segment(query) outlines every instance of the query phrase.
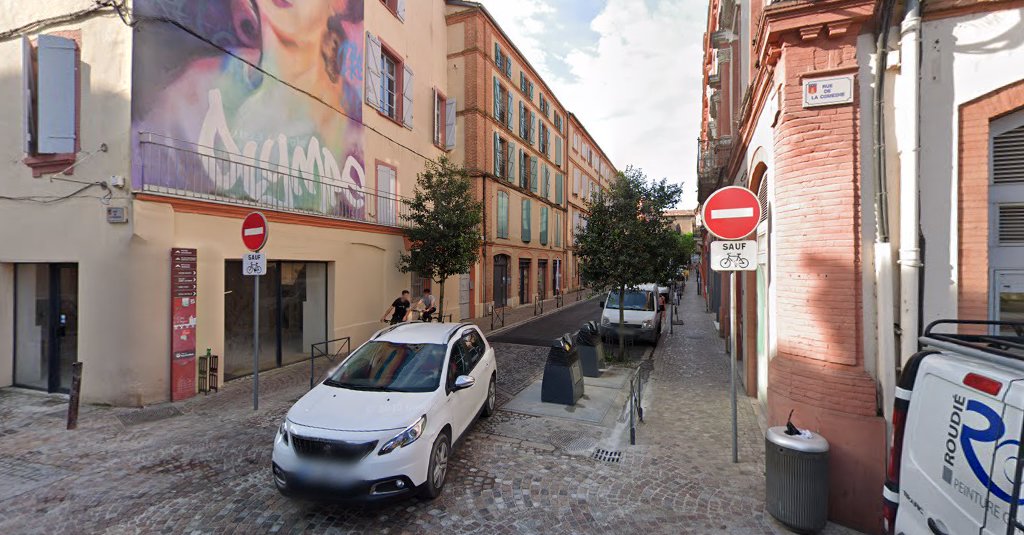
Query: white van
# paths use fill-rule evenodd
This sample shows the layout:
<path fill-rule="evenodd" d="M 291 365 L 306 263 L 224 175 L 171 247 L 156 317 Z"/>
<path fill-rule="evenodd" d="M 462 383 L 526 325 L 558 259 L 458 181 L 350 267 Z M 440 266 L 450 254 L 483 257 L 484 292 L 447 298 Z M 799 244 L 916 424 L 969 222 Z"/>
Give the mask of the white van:
<path fill-rule="evenodd" d="M 622 309 L 625 335 L 630 338 L 644 340 L 656 345 L 660 336 L 661 330 L 661 311 L 658 302 L 657 286 L 653 284 L 645 284 L 633 289 L 627 289 L 625 293 L 624 305 Z M 603 309 L 600 325 L 600 330 L 603 337 L 610 339 L 617 339 L 619 332 L 619 317 L 620 311 L 618 290 L 613 290 L 608 292 L 606 299 L 599 304 Z"/>
<path fill-rule="evenodd" d="M 1020 514 L 1022 469 L 1022 421 L 1024 417 L 1024 325 L 1001 322 L 971 322 L 946 320 L 930 324 L 921 340 L 926 350 L 914 355 L 904 367 L 896 392 L 893 420 L 893 436 L 883 495 L 885 534 L 1008 534 L 1024 532 L 1024 515 Z M 965 327 L 992 335 L 952 334 Z"/>

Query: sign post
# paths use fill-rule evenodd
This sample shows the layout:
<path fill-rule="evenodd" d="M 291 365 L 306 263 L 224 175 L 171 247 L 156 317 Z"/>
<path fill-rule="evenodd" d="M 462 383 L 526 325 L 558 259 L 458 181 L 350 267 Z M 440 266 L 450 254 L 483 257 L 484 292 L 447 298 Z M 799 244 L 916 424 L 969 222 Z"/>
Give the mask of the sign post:
<path fill-rule="evenodd" d="M 732 425 L 732 461 L 738 463 L 737 389 L 736 380 L 736 365 L 738 341 L 737 324 L 737 292 L 736 271 L 756 271 L 757 241 L 740 241 L 755 231 L 761 215 L 760 203 L 755 194 L 748 189 L 736 186 L 730 186 L 717 191 L 708 198 L 703 207 L 702 218 L 705 226 L 711 234 L 724 241 L 716 241 L 711 244 L 709 263 L 711 268 L 717 272 L 730 272 L 730 343 L 729 347 L 730 369 L 730 390 Z"/>
<path fill-rule="evenodd" d="M 266 256 L 260 252 L 265 245 L 269 236 L 269 230 L 266 218 L 259 212 L 253 212 L 246 216 L 242 225 L 242 242 L 252 253 L 247 254 L 243 260 L 243 274 L 254 278 L 253 325 L 253 411 L 258 410 L 259 385 L 259 279 L 266 271 Z"/>

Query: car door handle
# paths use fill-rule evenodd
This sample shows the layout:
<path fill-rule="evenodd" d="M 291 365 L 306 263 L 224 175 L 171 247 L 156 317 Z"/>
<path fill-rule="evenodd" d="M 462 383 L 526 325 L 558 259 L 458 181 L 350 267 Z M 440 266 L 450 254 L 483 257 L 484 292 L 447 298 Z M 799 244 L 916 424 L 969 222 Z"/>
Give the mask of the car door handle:
<path fill-rule="evenodd" d="M 948 530 L 942 521 L 933 518 L 929 518 L 927 522 L 929 528 L 931 532 L 936 535 L 950 535 Z"/>

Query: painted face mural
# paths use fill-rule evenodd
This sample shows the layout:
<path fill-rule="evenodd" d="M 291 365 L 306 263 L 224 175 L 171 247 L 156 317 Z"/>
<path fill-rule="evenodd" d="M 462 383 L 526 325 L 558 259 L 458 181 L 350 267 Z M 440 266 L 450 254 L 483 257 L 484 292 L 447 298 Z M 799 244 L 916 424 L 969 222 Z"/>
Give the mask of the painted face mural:
<path fill-rule="evenodd" d="M 362 109 L 363 0 L 135 0 L 135 16 L 141 21 L 134 33 L 133 82 L 133 178 L 135 188 L 251 203 L 338 217 L 363 219 L 365 215 Z"/>

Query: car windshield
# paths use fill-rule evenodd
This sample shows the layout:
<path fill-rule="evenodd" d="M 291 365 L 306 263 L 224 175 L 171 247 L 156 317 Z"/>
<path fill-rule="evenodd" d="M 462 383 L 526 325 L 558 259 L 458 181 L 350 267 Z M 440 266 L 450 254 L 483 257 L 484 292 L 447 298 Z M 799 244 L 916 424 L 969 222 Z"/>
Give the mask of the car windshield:
<path fill-rule="evenodd" d="M 329 386 L 359 390 L 405 392 L 431 392 L 438 388 L 447 346 L 439 344 L 405 344 L 381 341 L 370 341 L 358 349 L 323 383 Z"/>
<path fill-rule="evenodd" d="M 641 291 L 625 291 L 624 304 L 621 308 L 625 310 L 638 310 L 642 311 L 653 310 L 653 303 L 649 298 L 649 293 Z M 606 308 L 615 309 L 620 308 L 619 303 L 619 293 L 614 291 L 610 292 L 606 304 Z"/>

